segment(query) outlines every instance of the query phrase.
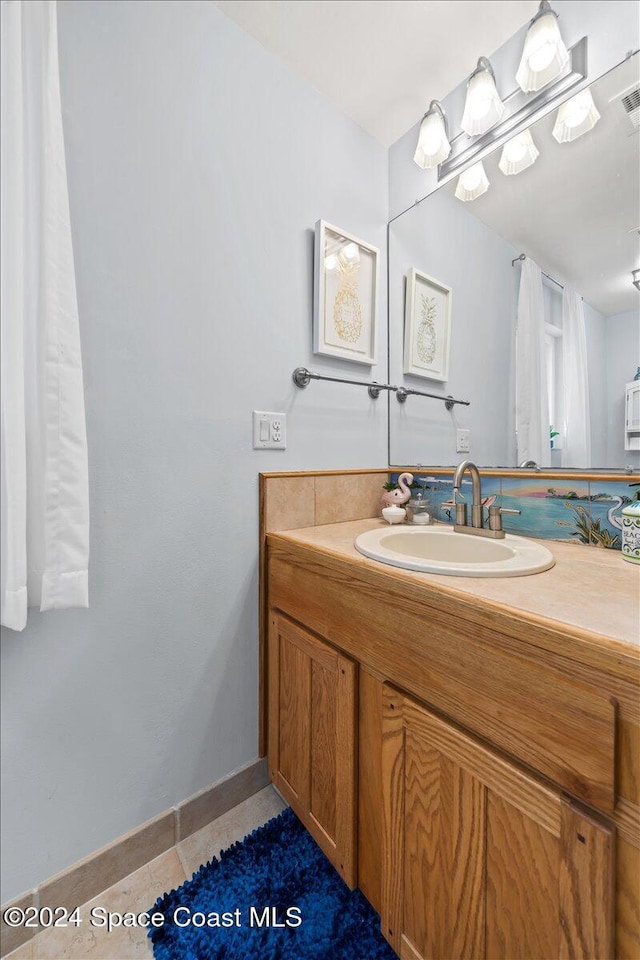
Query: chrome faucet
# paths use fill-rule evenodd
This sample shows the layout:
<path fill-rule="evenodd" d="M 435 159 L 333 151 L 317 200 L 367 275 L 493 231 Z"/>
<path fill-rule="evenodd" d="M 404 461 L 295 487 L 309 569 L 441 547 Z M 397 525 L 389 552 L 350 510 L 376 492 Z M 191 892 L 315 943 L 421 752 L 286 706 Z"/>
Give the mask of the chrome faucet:
<path fill-rule="evenodd" d="M 469 460 L 465 460 L 459 464 L 455 471 L 453 479 L 453 500 L 442 504 L 443 508 L 455 507 L 455 515 L 454 532 L 458 532 L 494 538 L 505 538 L 505 533 L 502 526 L 502 514 L 520 514 L 520 510 L 504 508 L 493 504 L 488 507 L 488 528 L 483 526 L 483 504 L 481 490 L 481 480 L 478 466 Z M 467 521 L 467 504 L 457 502 L 456 497 L 460 490 L 463 478 L 466 471 L 470 473 L 472 481 L 472 494 L 471 525 Z"/>
<path fill-rule="evenodd" d="M 536 461 L 532 459 L 527 459 L 518 464 L 519 468 L 533 468 L 538 469 L 538 465 Z"/>
<path fill-rule="evenodd" d="M 460 463 L 455 471 L 453 479 L 453 496 L 454 502 L 462 484 L 464 473 L 468 470 L 471 476 L 472 482 L 472 516 L 471 525 L 475 528 L 482 528 L 483 524 L 482 519 L 482 509 L 481 480 L 479 471 L 477 465 L 471 461 L 465 460 Z"/>

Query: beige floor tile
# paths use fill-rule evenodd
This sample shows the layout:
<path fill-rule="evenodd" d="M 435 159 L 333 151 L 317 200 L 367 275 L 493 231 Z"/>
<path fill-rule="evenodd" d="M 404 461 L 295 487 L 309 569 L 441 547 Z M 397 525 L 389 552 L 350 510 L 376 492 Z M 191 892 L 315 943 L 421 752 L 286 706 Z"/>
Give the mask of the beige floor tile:
<path fill-rule="evenodd" d="M 217 819 L 178 844 L 178 849 L 187 877 L 190 878 L 200 867 L 233 843 L 243 839 L 246 835 L 280 813 L 287 805 L 271 785 L 269 785 Z"/>
<path fill-rule="evenodd" d="M 138 913 L 149 909 L 158 897 L 184 883 L 185 875 L 177 850 L 173 848 L 122 880 L 80 908 L 83 924 L 79 927 L 59 928 L 42 932 L 35 939 L 34 960 L 135 960 L 152 957 L 152 953 L 146 929 L 142 927 L 117 928 L 109 933 L 103 928 L 90 925 L 90 911 L 98 906 L 107 911 L 123 914 L 132 911 Z"/>

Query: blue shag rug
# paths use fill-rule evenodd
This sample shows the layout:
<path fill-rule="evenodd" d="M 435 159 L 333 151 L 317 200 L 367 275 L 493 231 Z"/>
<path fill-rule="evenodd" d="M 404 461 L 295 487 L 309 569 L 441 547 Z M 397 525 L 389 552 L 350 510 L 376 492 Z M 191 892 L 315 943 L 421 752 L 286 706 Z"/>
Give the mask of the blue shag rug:
<path fill-rule="evenodd" d="M 286 810 L 202 867 L 190 880 L 158 900 L 150 912 L 160 912 L 164 917 L 164 926 L 149 929 L 155 960 L 397 960 L 397 956 L 381 935 L 378 916 L 359 890 L 350 891 L 318 846 L 290 809 Z M 209 926 L 226 920 L 231 926 Z M 275 920 L 284 926 L 265 925 Z"/>

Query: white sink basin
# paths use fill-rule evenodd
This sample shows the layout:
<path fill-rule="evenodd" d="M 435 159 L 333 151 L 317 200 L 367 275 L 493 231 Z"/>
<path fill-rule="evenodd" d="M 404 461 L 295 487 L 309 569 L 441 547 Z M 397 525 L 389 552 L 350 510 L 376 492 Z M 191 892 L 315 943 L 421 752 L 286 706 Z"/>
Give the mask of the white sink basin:
<path fill-rule="evenodd" d="M 365 556 L 383 563 L 410 570 L 466 577 L 505 577 L 529 575 L 547 570 L 556 563 L 552 553 L 545 547 L 528 539 L 508 534 L 501 540 L 455 532 L 449 527 L 437 525 L 428 527 L 378 528 L 361 534 L 355 541 L 355 548 Z"/>

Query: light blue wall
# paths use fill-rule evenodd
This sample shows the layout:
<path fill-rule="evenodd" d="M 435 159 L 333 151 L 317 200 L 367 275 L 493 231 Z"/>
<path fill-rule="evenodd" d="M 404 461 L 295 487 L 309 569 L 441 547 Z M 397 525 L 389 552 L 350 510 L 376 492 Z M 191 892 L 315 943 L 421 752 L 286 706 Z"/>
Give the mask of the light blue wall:
<path fill-rule="evenodd" d="M 510 373 L 515 322 L 517 275 L 510 262 L 519 252 L 443 189 L 391 225 L 389 238 L 390 274 L 390 329 L 395 332 L 390 341 L 390 380 L 417 389 L 471 401 L 470 407 L 456 406 L 450 414 L 438 401 L 411 397 L 401 406 L 392 397 L 390 410 L 391 464 L 456 464 L 461 458 L 456 452 L 456 427 L 471 429 L 470 458 L 481 464 L 511 466 L 515 464 L 515 433 Z M 413 266 L 452 288 L 452 334 L 449 378 L 445 384 L 403 374 L 404 277 Z"/>
<path fill-rule="evenodd" d="M 384 248 L 387 213 L 387 152 L 208 2 L 59 2 L 60 67 L 86 387 L 92 520 L 90 610 L 30 615 L 24 634 L 2 634 L 3 902 L 257 756 L 257 475 L 260 470 L 384 466 L 387 459 L 386 404 L 352 388 L 317 383 L 297 393 L 290 374 L 298 364 L 366 376 L 369 370 L 311 357 L 313 226 L 322 217 Z M 252 408 L 288 412 L 288 450 L 256 453 L 251 448 Z M 385 362 L 371 375 L 386 379 L 386 330 L 382 325 L 379 352 Z M 381 316 L 387 292 L 380 286 Z"/>

